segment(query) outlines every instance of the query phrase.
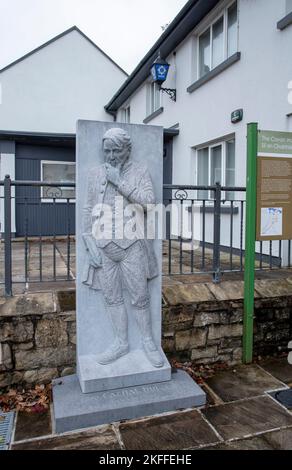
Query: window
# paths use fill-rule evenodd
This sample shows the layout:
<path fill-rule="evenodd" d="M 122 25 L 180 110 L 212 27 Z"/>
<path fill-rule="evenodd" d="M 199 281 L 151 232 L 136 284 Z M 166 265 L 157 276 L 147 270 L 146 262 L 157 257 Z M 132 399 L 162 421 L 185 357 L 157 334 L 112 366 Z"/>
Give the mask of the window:
<path fill-rule="evenodd" d="M 149 85 L 149 92 L 148 111 L 148 115 L 149 115 L 153 113 L 160 108 L 161 104 L 161 94 L 160 89 L 157 83 L 153 82 Z"/>
<path fill-rule="evenodd" d="M 211 147 L 210 164 L 210 169 L 211 177 L 210 184 L 214 186 L 217 182 L 221 184 L 222 180 L 222 145 L 219 145 L 215 147 Z"/>
<path fill-rule="evenodd" d="M 292 24 L 292 0 L 286 0 L 285 3 L 285 15 L 277 24 L 277 28 L 282 31 L 283 30 Z"/>
<path fill-rule="evenodd" d="M 223 17 L 221 17 L 215 24 L 214 22 L 213 28 L 212 49 L 213 47 L 212 54 L 212 68 L 214 68 L 220 64 L 224 59 L 224 52 L 223 45 L 224 47 L 223 26 Z"/>
<path fill-rule="evenodd" d="M 210 71 L 211 69 L 211 65 L 210 58 L 211 60 L 210 49 L 210 29 L 208 29 L 205 33 L 200 36 L 199 41 L 199 73 L 200 77 L 204 75 Z"/>
<path fill-rule="evenodd" d="M 67 202 L 67 198 L 74 199 L 75 197 L 75 188 L 62 187 L 62 183 L 75 183 L 75 163 L 73 162 L 42 161 L 41 162 L 41 180 L 45 182 L 56 182 L 60 183 L 60 186 L 51 187 L 49 186 L 42 186 L 42 196 L 43 202 L 52 202 L 54 197 L 56 202 Z"/>
<path fill-rule="evenodd" d="M 128 107 L 122 109 L 122 122 L 125 123 L 130 123 L 130 106 L 126 106 Z"/>
<path fill-rule="evenodd" d="M 201 78 L 229 57 L 237 52 L 237 27 L 238 23 L 237 2 L 234 2 L 233 4 L 224 10 L 220 17 L 215 20 L 199 37 L 198 42 L 199 51 L 198 52 L 198 78 Z"/>
<path fill-rule="evenodd" d="M 197 185 L 202 186 L 208 186 L 209 184 L 209 161 L 208 156 L 209 150 L 208 148 L 204 148 L 199 150 L 198 149 L 197 170 Z M 208 197 L 208 191 L 203 190 L 199 190 L 201 191 L 198 191 L 198 198 L 201 199 L 207 199 Z"/>
<path fill-rule="evenodd" d="M 237 52 L 237 48 L 238 44 L 237 37 L 238 32 L 237 31 L 238 22 L 237 13 L 237 2 L 236 2 L 228 9 L 227 18 L 227 23 L 228 29 L 227 34 L 228 34 L 227 38 L 228 56 L 229 57 L 235 53 Z"/>
<path fill-rule="evenodd" d="M 225 185 L 230 187 L 235 186 L 235 140 L 231 140 L 227 142 L 226 143 L 226 170 L 225 181 Z M 227 192 L 226 195 L 226 199 L 230 200 L 234 199 L 234 192 Z"/>
<path fill-rule="evenodd" d="M 288 132 L 292 132 L 292 114 L 291 114 L 287 116 L 288 122 L 288 127 L 287 125 L 288 131 Z"/>
<path fill-rule="evenodd" d="M 225 186 L 235 186 L 235 139 L 231 139 L 224 142 L 219 142 L 213 145 L 204 147 L 197 150 L 197 180 L 196 184 L 199 186 L 206 186 L 215 185 L 217 182 Z M 213 192 L 208 193 L 208 190 L 200 190 L 198 193 L 198 200 L 213 198 Z M 226 199 L 231 200 L 235 198 L 233 192 L 226 192 L 225 197 Z"/>

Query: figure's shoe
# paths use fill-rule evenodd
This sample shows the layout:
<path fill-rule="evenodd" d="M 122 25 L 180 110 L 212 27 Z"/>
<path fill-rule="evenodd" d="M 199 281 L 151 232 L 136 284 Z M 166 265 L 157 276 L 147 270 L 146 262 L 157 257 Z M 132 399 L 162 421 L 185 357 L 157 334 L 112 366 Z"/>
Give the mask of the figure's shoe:
<path fill-rule="evenodd" d="M 99 355 L 97 360 L 99 364 L 104 365 L 110 364 L 111 363 L 115 361 L 119 358 L 125 355 L 129 352 L 129 348 L 128 344 L 124 344 L 116 343 L 115 344 L 108 349 L 108 350 L 103 353 Z"/>
<path fill-rule="evenodd" d="M 147 339 L 143 341 L 143 347 L 147 357 L 151 363 L 154 367 L 159 368 L 163 366 L 164 364 L 164 360 L 161 354 L 154 343 L 152 339 Z"/>

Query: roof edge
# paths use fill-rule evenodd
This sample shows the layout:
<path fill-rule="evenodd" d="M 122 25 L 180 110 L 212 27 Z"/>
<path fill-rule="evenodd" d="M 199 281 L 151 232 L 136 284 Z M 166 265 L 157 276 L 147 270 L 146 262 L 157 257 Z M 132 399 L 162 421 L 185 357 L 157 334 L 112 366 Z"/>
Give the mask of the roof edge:
<path fill-rule="evenodd" d="M 192 9 L 198 9 L 204 12 L 203 17 L 211 11 L 220 0 L 189 0 L 179 12 L 166 29 L 139 63 L 127 79 L 118 90 L 109 102 L 105 105 L 105 109 L 108 113 L 112 114 L 116 113 L 121 104 L 115 105 L 115 101 L 119 100 L 119 98 L 132 83 L 134 81 L 133 89 L 128 96 L 125 97 L 124 101 L 126 101 L 139 87 L 146 78 L 140 79 L 138 74 L 143 74 L 143 67 L 145 67 L 151 58 L 155 59 L 157 54 L 161 47 L 163 47 L 172 41 L 173 36 L 184 20 L 191 26 L 189 30 L 185 30 L 179 43 L 183 41 L 190 32 L 201 20 L 201 17 L 198 22 L 192 15 Z M 149 75 L 150 73 L 150 67 L 149 69 Z"/>
<path fill-rule="evenodd" d="M 44 43 L 17 59 L 0 69 L 0 74 L 15 65 L 24 60 L 35 53 L 46 47 L 57 40 L 74 31 L 76 31 L 80 34 L 96 48 L 100 52 L 128 77 L 129 75 L 109 56 L 98 46 L 82 31 L 75 25 L 50 39 Z"/>
<path fill-rule="evenodd" d="M 64 133 L 42 132 L 24 131 L 2 130 L 0 128 L 0 142 L 5 140 L 8 141 L 14 141 L 18 143 L 26 143 L 35 142 L 33 143 L 46 142 L 56 144 L 65 142 L 74 144 L 76 140 L 76 133 Z M 179 128 L 163 128 L 164 137 L 171 137 L 175 136 L 179 134 Z"/>

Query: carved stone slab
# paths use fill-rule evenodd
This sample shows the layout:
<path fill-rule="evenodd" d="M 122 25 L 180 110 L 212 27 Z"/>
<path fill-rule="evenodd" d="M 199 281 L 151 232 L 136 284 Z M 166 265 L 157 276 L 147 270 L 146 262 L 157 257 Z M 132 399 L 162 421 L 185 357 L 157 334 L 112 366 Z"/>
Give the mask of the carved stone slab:
<path fill-rule="evenodd" d="M 152 240 L 149 256 L 139 248 L 128 247 L 128 241 L 118 243 L 127 254 L 127 260 L 131 260 L 129 277 L 123 278 L 123 293 L 124 307 L 117 305 L 112 306 L 107 302 L 114 302 L 121 297 L 115 291 L 120 281 L 116 280 L 114 266 L 110 258 L 109 267 L 114 273 L 105 280 L 107 266 L 104 260 L 111 256 L 110 247 L 104 242 L 99 242 L 98 250 L 103 260 L 103 269 L 93 268 L 89 263 L 98 265 L 99 261 L 92 251 L 90 235 L 91 231 L 90 221 L 92 209 L 95 203 L 112 201 L 113 192 L 124 199 L 124 203 L 140 201 L 162 202 L 163 152 L 163 129 L 160 127 L 86 121 L 78 121 L 77 130 L 77 184 L 76 207 L 77 255 L 77 373 L 84 393 L 170 380 L 171 374 L 170 366 L 161 348 L 161 287 L 162 245 L 161 240 Z M 120 146 L 121 130 L 126 132 L 131 145 L 131 151 L 120 172 L 121 181 L 116 185 L 115 172 L 110 161 L 111 153 L 115 150 L 115 137 Z M 163 364 L 156 367 L 145 353 L 144 342 L 147 325 L 139 323 L 146 315 L 144 296 L 149 292 L 150 300 L 149 306 L 152 338 Z M 117 340 L 125 344 L 124 312 L 120 309 L 125 308 L 128 324 L 126 354 L 112 361 L 107 360 L 117 348 Z M 139 286 L 135 280 L 141 275 L 141 269 L 147 265 L 147 271 L 153 273 L 149 277 L 146 290 L 137 293 Z M 101 289 L 95 289 L 97 282 L 101 285 Z M 110 173 L 105 167 L 110 162 Z M 120 268 L 121 278 L 125 274 Z"/>
<path fill-rule="evenodd" d="M 61 432 L 186 408 L 203 405 L 206 401 L 205 392 L 183 371 L 171 374 L 171 368 L 161 348 L 161 288 L 162 242 L 157 238 L 148 244 L 136 239 L 133 244 L 124 238 L 117 242 L 96 239 L 92 230 L 93 215 L 101 227 L 101 213 L 96 208 L 96 202 L 112 203 L 114 193 L 122 196 L 123 204 L 140 202 L 144 207 L 146 203 L 162 203 L 163 147 L 163 131 L 160 127 L 84 121 L 79 121 L 77 128 L 77 185 L 76 208 L 77 262 L 77 374 L 53 380 L 54 416 L 56 431 Z M 141 213 L 145 218 L 145 209 Z"/>

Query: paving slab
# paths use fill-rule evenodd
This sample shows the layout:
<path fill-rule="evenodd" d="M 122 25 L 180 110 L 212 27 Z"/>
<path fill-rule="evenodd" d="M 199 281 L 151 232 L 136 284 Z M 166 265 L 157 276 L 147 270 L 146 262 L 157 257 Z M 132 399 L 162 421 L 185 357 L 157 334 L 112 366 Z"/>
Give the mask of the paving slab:
<path fill-rule="evenodd" d="M 207 284 L 209 289 L 213 294 L 217 300 L 221 301 L 228 300 L 242 300 L 244 295 L 244 281 L 226 281 L 219 284 L 209 283 Z"/>
<path fill-rule="evenodd" d="M 286 428 L 276 431 L 270 432 L 244 439 L 237 440 L 230 442 L 226 442 L 218 445 L 205 447 L 201 450 L 292 450 L 292 428 Z"/>
<path fill-rule="evenodd" d="M 121 424 L 119 428 L 122 440 L 127 450 L 166 450 L 179 449 L 181 450 L 195 447 L 205 444 L 218 442 L 219 438 L 197 410 L 192 411 L 154 418 L 148 420 L 129 423 Z"/>
<path fill-rule="evenodd" d="M 75 288 L 75 281 L 59 281 L 59 280 L 55 282 L 46 281 L 40 282 L 36 282 L 34 283 L 30 282 L 27 291 L 32 293 L 35 292 L 52 292 L 61 290 L 63 291 L 67 289 L 69 290 L 73 288 Z"/>
<path fill-rule="evenodd" d="M 218 445 L 205 447 L 201 450 L 213 451 L 212 450 L 218 451 L 223 450 L 223 451 L 234 450 L 273 450 L 273 447 L 261 436 L 257 436 L 249 438 L 237 440 L 230 442 L 226 442 Z"/>
<path fill-rule="evenodd" d="M 212 377 L 205 380 L 209 386 L 224 402 L 228 402 L 259 395 L 262 395 L 264 392 L 283 388 L 283 384 L 256 365 L 244 365 L 236 366 L 236 368 L 218 372 Z"/>
<path fill-rule="evenodd" d="M 162 280 L 162 286 L 173 286 L 178 284 L 182 284 L 182 282 L 178 281 L 171 276 L 164 276 Z"/>
<path fill-rule="evenodd" d="M 0 316 L 12 316 L 16 314 L 23 315 L 41 315 L 45 313 L 51 313 L 56 311 L 56 303 L 52 292 L 46 292 L 48 293 L 37 294 L 33 294 L 0 299 Z"/>
<path fill-rule="evenodd" d="M 45 410 L 47 411 L 41 413 L 29 412 L 18 412 L 17 416 L 15 434 L 14 441 L 18 441 L 48 435 L 52 433 L 51 425 L 51 421 L 50 410 Z"/>
<path fill-rule="evenodd" d="M 208 408 L 202 411 L 206 418 L 214 427 L 224 439 L 242 438 L 249 435 L 274 429 L 287 426 L 292 426 L 292 414 L 287 411 L 268 396 L 263 396 L 250 399 L 233 402 Z"/>
<path fill-rule="evenodd" d="M 271 358 L 267 359 L 260 363 L 260 366 L 279 380 L 287 384 L 292 384 L 292 365 L 288 363 L 288 361 L 287 357 L 282 357 L 284 358 Z"/>
<path fill-rule="evenodd" d="M 210 275 L 206 274 L 207 275 L 201 274 L 177 274 L 172 276 L 172 279 L 179 283 L 188 284 L 204 283 L 208 283 L 210 280 Z M 176 271 L 179 272 L 179 270 Z"/>
<path fill-rule="evenodd" d="M 24 283 L 21 283 L 17 284 L 13 284 L 13 295 L 17 295 L 24 294 L 26 291 L 26 284 Z M 5 294 L 5 289 L 3 284 L 0 289 L 0 297 L 3 298 L 4 298 Z"/>
<path fill-rule="evenodd" d="M 263 435 L 262 438 L 276 450 L 292 450 L 292 428 L 287 428 L 289 429 L 283 429 Z"/>
<path fill-rule="evenodd" d="M 50 438 L 37 439 L 19 443 L 15 443 L 11 446 L 12 450 L 115 450 L 120 449 L 120 446 L 116 436 L 111 426 L 103 427 L 77 433 L 48 437 Z"/>
<path fill-rule="evenodd" d="M 176 285 L 175 287 L 169 286 L 164 286 L 163 293 L 169 305 L 190 304 L 195 302 L 199 302 L 214 301 L 214 296 L 204 284 L 198 284 L 200 285 L 192 284 L 184 284 L 180 285 Z"/>
<path fill-rule="evenodd" d="M 285 279 L 269 280 L 271 279 L 267 280 L 257 280 L 255 283 L 255 289 L 261 298 L 265 298 L 285 296 L 292 295 L 292 284 Z"/>

